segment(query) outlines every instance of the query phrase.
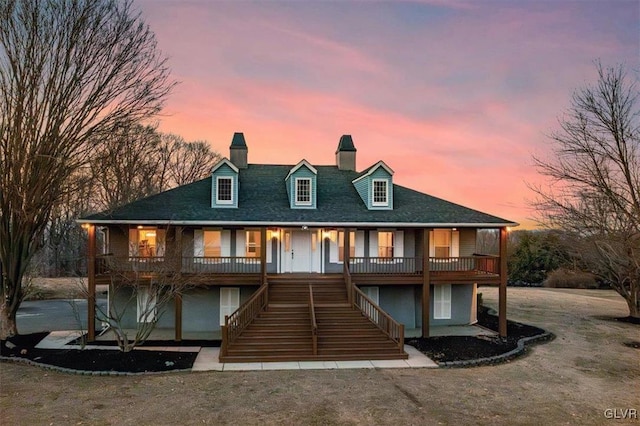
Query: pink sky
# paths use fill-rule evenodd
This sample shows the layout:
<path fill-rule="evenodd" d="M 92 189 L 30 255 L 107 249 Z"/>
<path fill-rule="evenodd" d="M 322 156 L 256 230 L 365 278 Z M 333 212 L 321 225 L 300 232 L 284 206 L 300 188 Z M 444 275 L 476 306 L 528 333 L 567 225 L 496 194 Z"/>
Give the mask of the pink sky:
<path fill-rule="evenodd" d="M 533 196 L 526 184 L 541 181 L 532 165 L 531 154 L 547 155 L 550 145 L 547 135 L 557 128 L 557 119 L 567 107 L 573 90 L 596 80 L 595 58 L 607 65 L 626 63 L 630 69 L 640 70 L 640 1 L 487 1 L 447 2 L 249 2 L 149 0 L 135 2 L 156 34 L 160 50 L 168 56 L 173 77 L 181 82 L 169 97 L 159 130 L 179 134 L 188 140 L 206 140 L 225 157 L 234 131 L 244 132 L 249 149 L 249 163 L 295 164 L 303 158 L 314 164 L 335 164 L 334 154 L 340 135 L 351 134 L 357 149 L 357 168 L 361 170 L 382 159 L 395 171 L 393 182 L 529 226 L 533 215 L 526 204 Z"/>

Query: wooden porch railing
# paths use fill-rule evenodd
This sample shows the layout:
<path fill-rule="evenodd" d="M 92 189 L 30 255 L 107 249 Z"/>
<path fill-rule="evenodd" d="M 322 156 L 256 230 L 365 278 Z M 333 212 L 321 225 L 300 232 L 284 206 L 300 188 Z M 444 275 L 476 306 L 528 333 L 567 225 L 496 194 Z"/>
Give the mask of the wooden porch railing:
<path fill-rule="evenodd" d="M 353 284 L 349 266 L 347 262 L 344 262 L 343 269 L 343 274 L 347 293 L 348 301 L 349 305 L 353 302 L 352 291 Z"/>
<path fill-rule="evenodd" d="M 429 267 L 431 272 L 469 272 L 489 274 L 499 274 L 500 259 L 498 256 L 484 255 L 474 255 L 476 256 L 439 258 L 435 257 L 429 257 Z"/>
<path fill-rule="evenodd" d="M 311 326 L 312 341 L 313 351 L 313 355 L 317 355 L 317 350 L 318 328 L 316 319 L 314 302 L 313 291 L 312 285 L 310 283 L 309 288 L 309 306 Z"/>
<path fill-rule="evenodd" d="M 123 256 L 103 255 L 96 257 L 96 275 L 102 275 L 114 272 L 177 272 L 198 274 L 203 273 L 236 274 L 260 274 L 261 266 L 260 258 L 250 257 L 184 257 L 180 258 L 160 257 Z"/>
<path fill-rule="evenodd" d="M 225 323 L 222 329 L 221 355 L 226 356 L 230 344 L 233 343 L 242 332 L 259 314 L 265 310 L 268 304 L 268 283 L 265 283 L 253 294 L 251 298 L 244 303 L 235 311 L 230 315 L 225 315 Z"/>
<path fill-rule="evenodd" d="M 210 273 L 233 274 L 243 274 L 260 273 L 261 260 L 257 257 L 242 257 L 229 256 L 225 257 L 184 257 L 182 260 L 182 273 Z"/>
<path fill-rule="evenodd" d="M 350 259 L 349 268 L 351 274 L 421 274 L 422 266 L 422 257 L 399 257 L 395 258 L 379 257 L 355 257 Z"/>
<path fill-rule="evenodd" d="M 396 343 L 400 352 L 404 352 L 404 325 L 395 320 L 362 292 L 357 286 L 353 285 L 352 289 L 353 295 L 353 306 L 357 308 L 379 328 L 390 338 Z"/>

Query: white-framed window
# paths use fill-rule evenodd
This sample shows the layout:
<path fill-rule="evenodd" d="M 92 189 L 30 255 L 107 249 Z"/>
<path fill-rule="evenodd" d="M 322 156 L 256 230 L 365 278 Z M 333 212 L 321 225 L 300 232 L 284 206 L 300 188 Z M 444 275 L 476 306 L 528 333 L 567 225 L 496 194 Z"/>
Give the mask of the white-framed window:
<path fill-rule="evenodd" d="M 152 288 L 144 286 L 141 286 L 136 289 L 137 309 L 137 322 L 142 323 L 151 323 L 156 321 L 157 315 L 157 298 Z"/>
<path fill-rule="evenodd" d="M 225 324 L 225 317 L 230 315 L 237 310 L 240 304 L 240 291 L 239 287 L 220 287 L 220 324 L 221 326 Z"/>
<path fill-rule="evenodd" d="M 378 231 L 378 257 L 383 258 L 394 258 L 394 231 Z"/>
<path fill-rule="evenodd" d="M 372 179 L 372 206 L 388 206 L 389 202 L 388 191 L 388 181 L 385 179 Z"/>
<path fill-rule="evenodd" d="M 312 203 L 311 197 L 312 189 L 312 182 L 310 178 L 295 178 L 295 205 L 311 205 Z"/>
<path fill-rule="evenodd" d="M 260 257 L 261 253 L 260 240 L 261 242 L 261 235 L 260 230 L 247 230 L 246 232 L 245 257 Z"/>
<path fill-rule="evenodd" d="M 443 263 L 447 259 L 459 257 L 460 245 L 460 232 L 455 229 L 436 229 L 430 232 L 430 242 L 429 240 L 430 248 L 429 257 L 443 259 L 438 261 Z"/>
<path fill-rule="evenodd" d="M 233 178 L 226 176 L 217 176 L 216 179 L 216 204 L 233 204 Z"/>
<path fill-rule="evenodd" d="M 157 227 L 140 226 L 138 227 L 129 229 L 129 255 L 132 259 L 136 257 L 143 258 L 155 258 L 164 257 L 165 251 L 165 230 Z M 154 259 L 146 259 L 150 261 Z"/>
<path fill-rule="evenodd" d="M 222 256 L 222 231 L 218 230 L 204 230 L 203 234 L 204 242 L 204 257 L 218 257 Z"/>
<path fill-rule="evenodd" d="M 338 231 L 338 263 L 344 262 L 344 231 Z M 349 257 L 351 258 L 355 257 L 356 253 L 356 234 L 353 230 L 349 234 Z"/>
<path fill-rule="evenodd" d="M 441 285 L 434 285 L 434 319 L 451 319 L 451 284 L 445 284 Z"/>

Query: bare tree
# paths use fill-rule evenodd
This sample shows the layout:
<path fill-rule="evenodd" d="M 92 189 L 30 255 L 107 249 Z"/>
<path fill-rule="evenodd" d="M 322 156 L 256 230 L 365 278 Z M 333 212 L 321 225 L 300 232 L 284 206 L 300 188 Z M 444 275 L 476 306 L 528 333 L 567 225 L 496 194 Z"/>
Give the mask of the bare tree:
<path fill-rule="evenodd" d="M 640 318 L 640 114 L 636 81 L 629 82 L 623 66 L 604 68 L 597 62 L 598 80 L 595 85 L 583 88 L 574 93 L 569 111 L 560 121 L 561 130 L 552 135 L 554 146 L 552 159 L 534 158 L 538 171 L 550 179 L 549 187 L 533 187 L 539 197 L 534 204 L 539 214 L 539 221 L 549 227 L 566 230 L 578 238 L 586 247 L 580 251 L 582 261 L 600 278 L 611 285 L 627 302 L 631 318 Z"/>
<path fill-rule="evenodd" d="M 163 173 L 163 148 L 159 136 L 152 127 L 133 123 L 122 126 L 111 134 L 102 138 L 100 146 L 93 155 L 90 161 L 93 187 L 93 194 L 96 204 L 100 210 L 110 210 L 144 197 L 160 192 L 164 178 Z"/>
<path fill-rule="evenodd" d="M 147 340 L 170 305 L 190 288 L 194 280 L 193 275 L 186 279 L 178 266 L 182 255 L 181 250 L 169 241 L 163 240 L 163 256 L 151 257 L 128 257 L 124 258 L 109 256 L 102 257 L 102 272 L 110 276 L 109 293 L 109 302 L 106 310 L 97 305 L 97 317 L 108 326 L 108 331 L 112 333 L 121 351 L 126 352 L 130 351 Z M 162 234 L 173 236 L 168 227 Z M 88 296 L 87 287 L 82 285 L 81 290 Z"/>
<path fill-rule="evenodd" d="M 158 112 L 172 87 L 166 62 L 157 50 L 154 34 L 132 8 L 130 0 L 8 0 L 0 3 L 0 204 L 0 297 L 0 339 L 17 334 L 15 315 L 23 297 L 22 280 L 29 261 L 40 245 L 53 208 L 71 188 L 68 183 L 70 177 L 85 164 L 100 138 L 118 129 L 120 124 L 145 120 Z"/>
<path fill-rule="evenodd" d="M 205 141 L 197 141 L 187 142 L 180 136 L 172 134 L 162 134 L 161 136 L 167 153 L 165 189 L 187 184 L 203 178 L 210 174 L 213 167 L 220 158 L 219 154 L 211 149 L 209 143 Z"/>

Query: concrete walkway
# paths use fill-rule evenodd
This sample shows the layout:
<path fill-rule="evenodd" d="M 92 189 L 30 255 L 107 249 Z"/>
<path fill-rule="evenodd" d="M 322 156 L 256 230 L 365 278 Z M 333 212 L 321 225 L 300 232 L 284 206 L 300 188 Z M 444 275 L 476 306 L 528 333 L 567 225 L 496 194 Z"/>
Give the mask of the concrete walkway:
<path fill-rule="evenodd" d="M 404 350 L 410 357 L 405 360 L 373 360 L 351 361 L 302 361 L 280 362 L 234 363 L 219 363 L 219 354 L 220 348 L 212 347 L 178 347 L 174 346 L 156 347 L 140 347 L 135 350 L 173 351 L 178 352 L 199 352 L 191 371 L 245 371 L 268 370 L 308 370 L 331 369 L 360 369 L 383 368 L 438 368 L 436 363 L 412 346 L 405 345 Z M 53 331 L 35 347 L 39 349 L 82 349 L 81 345 L 70 345 L 69 343 L 80 336 L 79 331 Z M 117 346 L 109 346 L 85 345 L 83 349 L 105 349 L 118 350 Z"/>

